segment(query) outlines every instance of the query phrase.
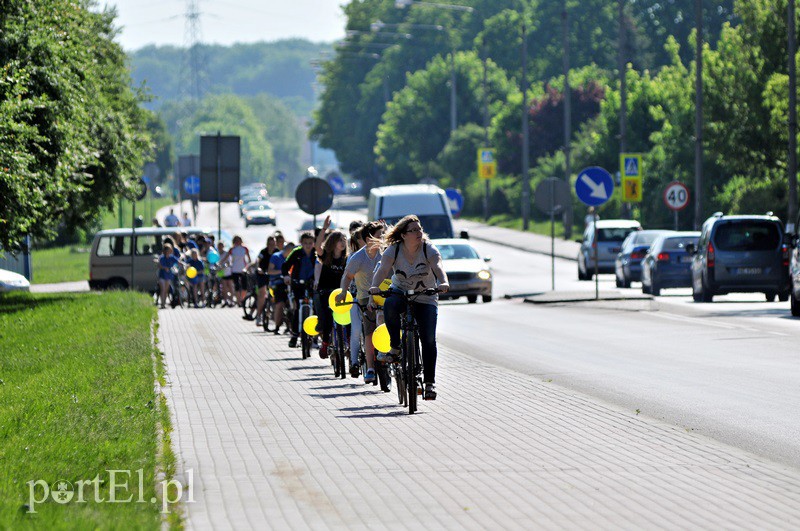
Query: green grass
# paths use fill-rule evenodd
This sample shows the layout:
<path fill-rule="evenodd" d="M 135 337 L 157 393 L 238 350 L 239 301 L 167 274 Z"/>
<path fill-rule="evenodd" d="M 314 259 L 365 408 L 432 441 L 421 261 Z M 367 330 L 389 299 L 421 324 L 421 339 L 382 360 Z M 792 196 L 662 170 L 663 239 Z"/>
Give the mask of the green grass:
<path fill-rule="evenodd" d="M 159 529 L 161 504 L 149 502 L 156 495 L 156 470 L 174 471 L 174 455 L 158 443 L 159 426 L 169 430 L 169 419 L 162 396 L 153 391 L 156 376 L 163 381 L 163 364 L 151 341 L 151 325 L 157 314 L 149 298 L 139 293 L 112 292 L 73 294 L 11 294 L 0 299 L 0 431 L 0 529 L 36 528 L 41 529 Z M 109 500 L 109 470 L 131 470 L 131 477 L 121 476 L 117 483 L 128 481 L 128 491 L 117 490 L 117 499 L 139 499 L 139 469 L 144 470 L 143 503 L 96 503 L 94 486 L 86 486 L 85 503 L 58 504 L 51 499 L 35 506 L 36 513 L 29 513 L 29 481 L 42 480 L 50 485 L 59 480 L 69 481 L 75 489 L 78 480 L 91 480 L 97 476 L 104 482 L 97 491 L 101 499 Z M 35 496 L 42 496 L 45 488 L 39 487 Z M 180 525 L 178 517 L 171 516 L 171 522 Z M 162 444 L 169 444 L 168 430 Z"/>
<path fill-rule="evenodd" d="M 38 284 L 66 282 L 89 280 L 89 255 L 90 245 L 84 246 L 67 246 L 48 249 L 34 250 L 32 254 L 33 283 Z"/>
<path fill-rule="evenodd" d="M 120 218 L 119 201 L 115 206 L 113 210 L 104 212 L 101 218 L 101 225 L 103 229 L 108 229 L 132 226 L 132 201 L 122 200 L 122 223 L 120 226 Z M 136 203 L 136 214 L 143 217 L 143 225 L 147 227 L 151 226 L 151 219 L 156 216 L 158 209 L 168 206 L 174 203 L 168 196 L 156 199 L 147 199 Z M 163 224 L 163 219 L 158 220 Z"/>

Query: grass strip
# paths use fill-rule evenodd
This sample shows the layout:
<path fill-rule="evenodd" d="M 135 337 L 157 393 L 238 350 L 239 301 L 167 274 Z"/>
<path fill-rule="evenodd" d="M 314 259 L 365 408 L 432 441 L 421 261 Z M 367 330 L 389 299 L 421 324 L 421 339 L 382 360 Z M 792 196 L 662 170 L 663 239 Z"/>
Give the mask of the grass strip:
<path fill-rule="evenodd" d="M 68 246 L 37 250 L 32 251 L 33 283 L 41 284 L 80 281 L 89 279 L 89 259 L 90 245 L 83 246 Z"/>
<path fill-rule="evenodd" d="M 0 471 L 0 528 L 44 528 L 48 529 L 105 528 L 159 529 L 161 522 L 161 507 L 156 490 L 156 472 L 166 466 L 159 462 L 158 428 L 168 428 L 169 417 L 154 389 L 154 378 L 162 376 L 161 355 L 155 355 L 157 365 L 154 375 L 154 348 L 151 338 L 151 325 L 156 316 L 150 298 L 138 293 L 113 292 L 72 294 L 11 294 L 0 299 Z M 53 494 L 41 503 L 31 503 L 31 481 L 35 482 L 33 500 L 44 500 L 45 484 L 56 493 L 59 480 L 68 484 L 75 496 L 67 503 L 57 503 Z M 132 501 L 112 503 L 111 470 L 117 470 L 115 499 Z M 88 482 L 99 477 L 99 483 L 85 483 L 83 502 L 77 501 L 78 481 Z"/>

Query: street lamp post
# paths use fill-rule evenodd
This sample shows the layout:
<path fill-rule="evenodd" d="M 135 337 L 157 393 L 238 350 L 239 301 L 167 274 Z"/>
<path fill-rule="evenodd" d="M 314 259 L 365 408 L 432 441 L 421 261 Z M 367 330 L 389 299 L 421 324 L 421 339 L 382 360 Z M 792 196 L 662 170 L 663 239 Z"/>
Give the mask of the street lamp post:
<path fill-rule="evenodd" d="M 452 133 L 457 127 L 457 93 L 455 61 L 455 55 L 456 51 L 455 44 L 453 40 L 452 45 L 451 56 L 450 105 L 450 128 Z M 424 6 L 457 11 L 470 12 L 474 11 L 473 7 L 451 4 L 444 4 L 429 2 L 423 2 L 415 0 L 395 0 L 395 7 L 401 9 L 415 5 Z M 430 26 L 428 25 L 418 25 L 421 26 Z"/>
<path fill-rule="evenodd" d="M 522 93 L 522 159 L 522 198 L 521 211 L 523 222 L 523 230 L 527 231 L 529 227 L 530 215 L 530 186 L 529 163 L 529 112 L 527 98 L 527 32 L 525 16 L 525 11 L 522 14 L 522 42 L 521 51 L 522 71 L 521 75 Z"/>
<path fill-rule="evenodd" d="M 788 124 L 789 128 L 788 151 L 788 186 L 789 190 L 787 218 L 787 227 L 790 223 L 794 228 L 793 232 L 797 234 L 796 220 L 798 203 L 797 178 L 797 118 L 796 55 L 795 0 L 789 0 L 788 5 L 788 62 L 789 84 L 789 107 Z"/>

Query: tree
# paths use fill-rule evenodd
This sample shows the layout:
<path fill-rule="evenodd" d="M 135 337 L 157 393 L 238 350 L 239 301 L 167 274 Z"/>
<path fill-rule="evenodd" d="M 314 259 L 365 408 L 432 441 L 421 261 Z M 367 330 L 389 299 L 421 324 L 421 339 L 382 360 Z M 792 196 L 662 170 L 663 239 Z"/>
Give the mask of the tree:
<path fill-rule="evenodd" d="M 0 245 L 11 250 L 28 234 L 38 238 L 51 237 L 60 222 L 70 226 L 85 226 L 94 219 L 102 208 L 109 207 L 117 196 L 131 190 L 150 146 L 147 130 L 147 113 L 140 105 L 143 96 L 132 91 L 124 53 L 114 39 L 114 11 L 92 12 L 88 0 L 8 0 L 4 4 L 0 28 L 0 58 L 3 74 L 0 80 Z"/>

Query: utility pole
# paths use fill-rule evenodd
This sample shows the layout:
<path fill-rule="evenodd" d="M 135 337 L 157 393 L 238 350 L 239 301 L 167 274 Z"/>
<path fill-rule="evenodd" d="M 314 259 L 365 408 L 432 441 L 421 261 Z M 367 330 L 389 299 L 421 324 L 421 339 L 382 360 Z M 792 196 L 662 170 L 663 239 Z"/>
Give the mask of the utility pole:
<path fill-rule="evenodd" d="M 618 64 L 620 80 L 620 95 L 621 99 L 619 120 L 620 138 L 619 146 L 620 154 L 625 153 L 627 149 L 626 141 L 627 133 L 627 89 L 626 76 L 627 66 L 625 50 L 626 42 L 625 21 L 624 14 L 625 0 L 618 0 L 619 31 L 618 54 Z M 623 207 L 623 218 L 631 218 L 631 204 L 625 203 Z"/>
<path fill-rule="evenodd" d="M 788 63 L 789 85 L 789 113 L 788 166 L 788 186 L 789 190 L 787 218 L 786 223 L 794 225 L 797 217 L 798 200 L 797 193 L 797 138 L 796 63 L 796 53 L 795 0 L 789 0 L 788 5 Z M 793 230 L 796 234 L 797 227 Z"/>
<path fill-rule="evenodd" d="M 696 101 L 695 124 L 695 215 L 694 226 L 695 230 L 699 230 L 703 222 L 702 198 L 703 174 L 702 162 L 703 142 L 703 118 L 702 114 L 703 102 L 702 82 L 703 74 L 703 11 L 702 0 L 695 0 L 696 34 L 696 62 L 695 97 Z"/>
<path fill-rule="evenodd" d="M 529 111 L 527 99 L 527 42 L 526 15 L 523 11 L 522 16 L 522 45 L 521 49 L 522 63 L 522 73 L 521 77 L 522 91 L 522 132 L 523 136 L 522 141 L 522 199 L 521 212 L 523 220 L 523 230 L 527 231 L 529 227 L 530 207 L 530 187 L 529 164 Z"/>
<path fill-rule="evenodd" d="M 200 19 L 202 14 L 198 5 L 198 0 L 187 0 L 187 7 L 185 17 L 184 44 L 186 48 L 182 68 L 181 85 L 181 91 L 193 101 L 198 102 L 203 92 L 203 78 L 204 60 L 201 56 L 201 34 Z"/>
<path fill-rule="evenodd" d="M 488 84 L 487 79 L 488 75 L 487 68 L 487 59 L 485 45 L 485 37 L 482 37 L 481 43 L 483 70 L 482 90 L 483 94 L 483 108 L 484 130 L 484 147 L 489 147 L 489 134 L 488 136 L 489 126 L 488 97 Z M 488 222 L 490 214 L 489 204 L 490 190 L 490 179 L 485 179 L 484 212 L 484 220 Z"/>
<path fill-rule="evenodd" d="M 570 61 L 569 38 L 569 23 L 567 5 L 567 0 L 562 0 L 562 37 L 563 59 L 564 83 L 564 140 L 565 174 L 564 179 L 568 189 L 570 189 L 571 163 L 571 89 L 569 79 Z M 564 239 L 567 240 L 571 239 L 573 222 L 574 222 L 572 204 L 570 200 L 564 207 L 563 219 L 564 225 Z"/>

